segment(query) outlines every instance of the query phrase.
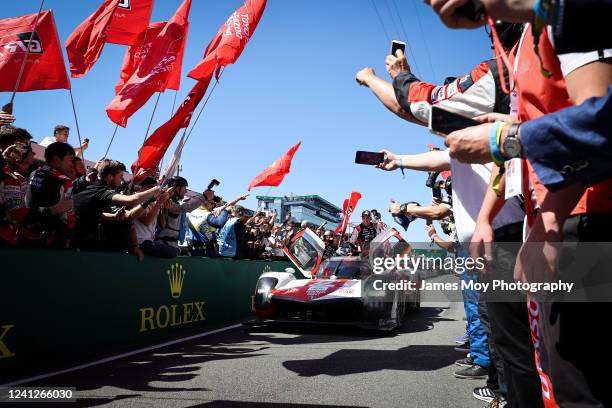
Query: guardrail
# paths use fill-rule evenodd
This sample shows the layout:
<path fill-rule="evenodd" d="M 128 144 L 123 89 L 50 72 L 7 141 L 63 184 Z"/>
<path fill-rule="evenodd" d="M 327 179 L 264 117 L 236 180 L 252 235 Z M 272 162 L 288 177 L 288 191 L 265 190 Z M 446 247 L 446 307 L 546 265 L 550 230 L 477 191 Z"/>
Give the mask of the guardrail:
<path fill-rule="evenodd" d="M 64 369 L 79 364 L 202 332 L 229 322 L 235 322 L 250 315 L 252 298 L 256 280 L 264 270 L 282 271 L 291 264 L 280 261 L 259 261 L 212 258 L 184 257 L 168 260 L 149 257 L 139 263 L 133 255 L 100 252 L 50 251 L 17 248 L 0 250 L 2 264 L 0 275 L 0 384 L 6 383 L 46 372 Z"/>

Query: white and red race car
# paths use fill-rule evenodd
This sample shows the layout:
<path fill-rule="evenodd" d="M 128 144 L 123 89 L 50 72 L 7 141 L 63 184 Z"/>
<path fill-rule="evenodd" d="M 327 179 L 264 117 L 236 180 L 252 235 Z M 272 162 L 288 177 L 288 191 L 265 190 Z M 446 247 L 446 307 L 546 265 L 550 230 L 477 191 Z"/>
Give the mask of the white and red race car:
<path fill-rule="evenodd" d="M 257 318 L 255 324 L 298 322 L 349 325 L 380 330 L 391 330 L 401 327 L 407 308 L 417 309 L 420 307 L 419 276 L 418 271 L 392 269 L 380 274 L 373 273 L 372 260 L 376 257 L 392 257 L 410 252 L 411 248 L 395 229 L 390 228 L 378 235 L 371 243 L 369 257 L 363 258 L 359 256 L 340 256 L 323 259 L 324 243 L 310 229 L 301 230 L 283 250 L 305 278 L 296 277 L 296 272 L 291 268 L 287 268 L 285 272 L 264 272 L 258 280 L 255 291 L 254 306 Z M 410 289 L 394 290 L 374 290 L 381 287 L 381 282 L 396 284 L 400 282 Z"/>

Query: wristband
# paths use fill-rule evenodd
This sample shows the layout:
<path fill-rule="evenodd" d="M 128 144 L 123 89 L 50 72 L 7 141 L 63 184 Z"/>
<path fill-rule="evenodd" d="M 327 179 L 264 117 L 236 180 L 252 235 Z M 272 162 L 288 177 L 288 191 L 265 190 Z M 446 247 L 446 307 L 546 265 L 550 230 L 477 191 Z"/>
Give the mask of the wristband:
<path fill-rule="evenodd" d="M 155 201 L 156 201 L 156 198 L 154 197 L 150 197 L 150 198 L 146 200 L 140 204 L 143 209 L 146 209 L 149 205 Z"/>
<path fill-rule="evenodd" d="M 400 155 L 399 158 L 395 159 L 397 165 L 399 169 L 403 169 L 403 156 Z"/>
<path fill-rule="evenodd" d="M 503 165 L 504 160 L 499 147 L 498 140 L 498 131 L 501 136 L 501 122 L 495 122 L 490 129 L 489 138 L 489 142 L 491 154 L 492 159 L 495 164 L 499 166 Z"/>

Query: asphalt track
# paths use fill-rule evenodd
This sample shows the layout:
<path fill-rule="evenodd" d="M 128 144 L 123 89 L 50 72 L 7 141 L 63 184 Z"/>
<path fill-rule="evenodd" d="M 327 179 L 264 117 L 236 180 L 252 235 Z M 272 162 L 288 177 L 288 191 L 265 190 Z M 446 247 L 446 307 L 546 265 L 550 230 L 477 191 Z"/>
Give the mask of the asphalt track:
<path fill-rule="evenodd" d="M 410 313 L 405 320 L 403 329 L 391 335 L 381 337 L 370 332 L 344 328 L 280 327 L 276 328 L 234 329 L 151 352 L 28 384 L 23 386 L 71 386 L 77 388 L 78 402 L 63 404 L 36 404 L 41 406 L 96 407 L 211 407 L 243 408 L 266 407 L 278 408 L 381 407 L 482 407 L 487 405 L 471 396 L 473 387 L 482 385 L 484 381 L 454 379 L 454 361 L 464 356 L 453 350 L 453 339 L 463 333 L 464 325 L 462 305 L 457 303 L 423 303 L 420 311 Z"/>

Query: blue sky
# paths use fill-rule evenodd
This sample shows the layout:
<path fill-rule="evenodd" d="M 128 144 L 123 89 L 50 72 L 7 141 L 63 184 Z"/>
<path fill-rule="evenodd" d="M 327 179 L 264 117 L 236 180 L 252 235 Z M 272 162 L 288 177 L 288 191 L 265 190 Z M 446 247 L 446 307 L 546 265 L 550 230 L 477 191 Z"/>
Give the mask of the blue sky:
<path fill-rule="evenodd" d="M 238 62 L 227 68 L 189 140 L 182 157 L 183 173 L 193 190 L 202 191 L 213 176 L 222 182 L 217 191 L 226 199 L 244 193 L 251 179 L 299 140 L 303 142 L 293 161 L 292 171 L 278 188 L 255 188 L 246 204 L 251 208 L 256 208 L 255 195 L 317 194 L 338 205 L 353 191 L 360 191 L 363 197 L 356 210 L 378 208 L 387 223 L 393 223 L 387 211 L 389 198 L 426 204 L 431 200 L 431 191 L 425 187 L 426 173 L 407 171 L 404 179 L 400 172 L 389 173 L 353 163 L 356 149 L 376 151 L 386 148 L 399 153 L 418 153 L 426 150 L 429 143 L 443 147 L 442 139 L 389 113 L 367 89 L 357 85 L 353 77 L 362 67 L 371 66 L 383 78 L 388 79 L 383 63 L 390 47 L 383 26 L 390 37 L 405 40 L 407 34 L 414 56 L 408 61 L 424 80 L 440 83 L 446 77 L 464 74 L 492 54 L 484 30 L 452 31 L 443 26 L 431 9 L 418 0 L 373 0 L 382 18 L 382 26 L 371 0 L 270 0 L 259 26 Z M 95 160 L 104 154 L 114 128 L 105 112 L 105 106 L 111 101 L 125 50 L 124 46 L 107 44 L 98 62 L 85 77 L 71 80 L 82 136 L 90 138 L 90 147 L 86 152 L 86 159 Z M 18 94 L 15 101 L 16 125 L 27 128 L 38 142 L 52 133 L 53 125 L 64 123 L 72 128 L 70 143 L 78 144 L 68 91 L 40 91 Z M 177 100 L 177 105 L 194 83 L 186 74 L 201 58 L 208 43 L 231 12 L 242 4 L 241 0 L 194 0 L 190 15 L 190 28 L 183 68 L 183 78 Z M 142 143 L 155 100 L 154 96 L 141 110 L 131 117 L 127 129 L 120 128 L 108 156 L 132 164 Z M 101 0 L 45 0 L 45 8 L 53 11 L 62 44 L 74 28 L 101 4 Z M 37 12 L 39 0 L 23 0 L 2 5 L 0 19 Z M 153 122 L 152 131 L 168 119 L 171 112 L 174 90 L 162 94 Z M 169 20 L 181 0 L 156 0 L 151 21 Z M 411 241 L 427 241 L 423 220 L 413 223 L 405 237 Z M 7 102 L 11 94 L 3 93 L 0 97 Z"/>

